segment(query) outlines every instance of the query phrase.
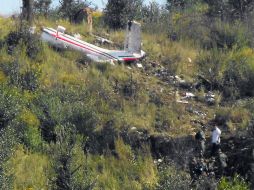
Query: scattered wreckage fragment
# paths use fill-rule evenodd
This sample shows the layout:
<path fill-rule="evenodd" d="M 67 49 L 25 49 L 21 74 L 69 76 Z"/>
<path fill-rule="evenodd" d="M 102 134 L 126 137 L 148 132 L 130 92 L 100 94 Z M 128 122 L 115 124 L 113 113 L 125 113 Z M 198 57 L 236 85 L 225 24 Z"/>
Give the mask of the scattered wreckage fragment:
<path fill-rule="evenodd" d="M 42 29 L 41 39 L 58 48 L 63 49 L 69 48 L 73 50 L 79 51 L 85 53 L 87 57 L 94 61 L 99 62 L 134 62 L 139 60 L 145 57 L 145 52 L 141 50 L 141 25 L 134 21 L 128 23 L 126 36 L 124 50 L 110 50 L 99 47 L 81 40 L 65 33 L 65 28 L 61 26 L 58 26 L 57 30 L 47 27 Z"/>

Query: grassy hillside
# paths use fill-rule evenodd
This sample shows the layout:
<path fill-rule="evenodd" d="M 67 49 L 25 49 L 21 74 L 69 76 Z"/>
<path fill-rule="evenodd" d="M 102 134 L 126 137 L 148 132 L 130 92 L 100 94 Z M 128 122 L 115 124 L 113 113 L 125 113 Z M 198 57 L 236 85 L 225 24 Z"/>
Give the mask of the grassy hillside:
<path fill-rule="evenodd" d="M 0 84 L 0 92 L 1 158 L 1 182 L 3 189 L 90 189 L 162 189 L 167 187 L 167 182 L 177 189 L 182 188 L 190 179 L 186 169 L 179 172 L 173 164 L 162 166 L 163 170 L 158 166 L 148 144 L 143 144 L 133 147 L 122 138 L 126 133 L 131 142 L 133 134 L 165 135 L 176 138 L 194 134 L 201 126 L 192 121 L 200 121 L 206 124 L 214 118 L 222 122 L 226 134 L 236 134 L 246 130 L 252 117 L 253 103 L 252 99 L 230 102 L 224 101 L 225 92 L 218 89 L 214 90 L 216 97 L 215 104 L 209 106 L 205 100 L 206 89 L 191 90 L 198 98 L 189 100 L 187 104 L 177 103 L 177 94 L 183 95 L 191 89 L 184 89 L 165 79 L 160 73 L 162 69 L 167 70 L 167 77 L 181 74 L 188 83 L 195 83 L 198 73 L 204 74 L 211 81 L 226 77 L 230 70 L 228 62 L 237 61 L 245 61 L 250 70 L 243 69 L 241 73 L 234 73 L 243 83 L 249 80 L 246 73 L 253 71 L 253 50 L 247 47 L 233 49 L 223 53 L 214 51 L 204 50 L 190 40 L 180 41 L 172 41 L 164 34 L 159 35 L 143 32 L 143 47 L 148 55 L 146 59 L 142 61 L 144 68 L 140 69 L 133 64 L 129 65 L 121 64 L 112 65 L 90 62 L 85 56 L 73 51 L 58 51 L 42 42 L 38 38 L 41 26 L 52 26 L 63 25 L 71 33 L 80 33 L 83 39 L 91 42 L 95 40 L 88 33 L 88 29 L 84 24 L 74 25 L 64 20 L 52 21 L 40 18 L 35 21 L 37 28 L 37 34 L 31 36 L 25 32 L 19 34 L 17 20 L 0 18 Z M 226 64 L 221 66 L 216 76 L 211 76 L 207 73 L 209 61 L 214 63 L 214 59 Z M 124 31 L 109 32 L 109 38 L 117 44 L 121 44 L 124 40 Z M 102 36 L 106 33 L 105 29 L 98 27 L 94 30 Z M 242 65 L 233 65 L 237 67 Z"/>

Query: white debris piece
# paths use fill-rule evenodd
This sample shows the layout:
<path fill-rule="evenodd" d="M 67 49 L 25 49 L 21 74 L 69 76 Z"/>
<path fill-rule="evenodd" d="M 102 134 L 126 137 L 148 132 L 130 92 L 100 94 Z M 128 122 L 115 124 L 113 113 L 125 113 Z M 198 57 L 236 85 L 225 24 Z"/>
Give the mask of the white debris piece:
<path fill-rule="evenodd" d="M 105 38 L 95 35 L 91 34 L 91 35 L 95 37 L 98 42 L 102 44 L 114 44 L 114 42 Z"/>
<path fill-rule="evenodd" d="M 178 100 L 175 102 L 179 103 L 188 104 L 190 102 L 182 100 Z"/>
<path fill-rule="evenodd" d="M 66 29 L 65 27 L 59 25 L 57 28 L 57 32 L 59 32 L 64 33 Z"/>
<path fill-rule="evenodd" d="M 189 63 L 193 62 L 192 61 L 192 60 L 189 56 L 188 59 Z"/>
<path fill-rule="evenodd" d="M 81 39 L 81 35 L 79 33 L 75 33 L 74 36 L 75 38 L 80 39 Z"/>
<path fill-rule="evenodd" d="M 177 82 L 181 83 L 185 83 L 186 81 L 177 75 L 174 76 L 176 77 L 174 77 Z"/>
<path fill-rule="evenodd" d="M 139 68 L 143 68 L 142 64 L 138 63 L 137 64 L 138 69 Z"/>
<path fill-rule="evenodd" d="M 215 94 L 213 94 L 210 90 L 205 96 L 205 100 L 208 104 L 212 105 L 215 104 Z"/>
<path fill-rule="evenodd" d="M 186 97 L 188 98 L 192 98 L 196 96 L 194 94 L 190 92 L 186 92 Z"/>

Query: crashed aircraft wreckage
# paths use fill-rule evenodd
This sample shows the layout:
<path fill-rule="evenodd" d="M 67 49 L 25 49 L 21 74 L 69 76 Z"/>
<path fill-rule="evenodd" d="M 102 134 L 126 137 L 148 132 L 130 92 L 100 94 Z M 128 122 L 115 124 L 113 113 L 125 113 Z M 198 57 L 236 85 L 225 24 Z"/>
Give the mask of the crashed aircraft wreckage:
<path fill-rule="evenodd" d="M 88 58 L 94 61 L 99 62 L 118 62 L 116 61 L 125 62 L 131 62 L 136 61 L 141 59 L 145 56 L 145 52 L 141 50 L 141 25 L 134 21 L 128 23 L 126 37 L 125 41 L 124 50 L 110 50 L 99 47 L 81 40 L 65 33 L 65 28 L 61 26 L 58 26 L 57 30 L 50 28 L 46 28 L 48 27 L 42 29 L 41 39 L 58 48 L 63 49 L 67 48 L 82 52 L 86 54 Z"/>

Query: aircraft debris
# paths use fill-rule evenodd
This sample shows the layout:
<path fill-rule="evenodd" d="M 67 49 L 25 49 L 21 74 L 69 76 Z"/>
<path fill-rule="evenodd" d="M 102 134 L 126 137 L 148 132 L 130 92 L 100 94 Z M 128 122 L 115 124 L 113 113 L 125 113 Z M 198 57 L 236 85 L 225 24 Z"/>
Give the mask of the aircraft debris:
<path fill-rule="evenodd" d="M 179 103 L 188 104 L 189 102 L 185 100 L 182 100 L 179 94 L 178 90 L 176 90 L 175 93 L 175 99 L 177 103 Z"/>
<path fill-rule="evenodd" d="M 184 97 L 180 98 L 183 99 L 191 99 L 196 97 L 196 95 L 194 95 L 194 94 L 190 92 L 186 92 Z"/>
<path fill-rule="evenodd" d="M 100 44 L 112 44 L 110 45 L 114 44 L 114 42 L 105 38 L 92 34 L 91 35 L 96 38 L 96 41 Z"/>
<path fill-rule="evenodd" d="M 215 103 L 215 95 L 210 91 L 205 95 L 205 99 L 206 103 L 208 103 L 210 105 L 214 105 Z"/>
<path fill-rule="evenodd" d="M 181 83 L 185 83 L 186 81 L 177 75 L 174 76 L 175 82 Z"/>
<path fill-rule="evenodd" d="M 139 68 L 143 68 L 142 64 L 138 63 L 137 64 L 138 69 Z"/>
<path fill-rule="evenodd" d="M 79 33 L 75 33 L 74 36 L 75 38 L 80 39 L 81 39 L 81 35 Z"/>
<path fill-rule="evenodd" d="M 127 31 L 125 42 L 124 50 L 110 50 L 99 47 L 81 40 L 65 33 L 66 29 L 62 26 L 58 26 L 56 30 L 52 28 L 46 28 L 48 27 L 42 29 L 41 39 L 46 42 L 58 48 L 63 49 L 67 48 L 85 53 L 91 60 L 98 62 L 119 62 L 117 61 L 124 62 L 134 62 L 144 58 L 145 52 L 141 50 L 141 25 L 133 20 L 132 22 L 128 22 Z"/>
<path fill-rule="evenodd" d="M 186 108 L 186 112 L 187 111 L 190 113 L 192 113 L 199 116 L 203 119 L 206 119 L 204 118 L 208 115 L 207 114 L 197 109 L 195 109 L 191 106 L 189 106 Z"/>

